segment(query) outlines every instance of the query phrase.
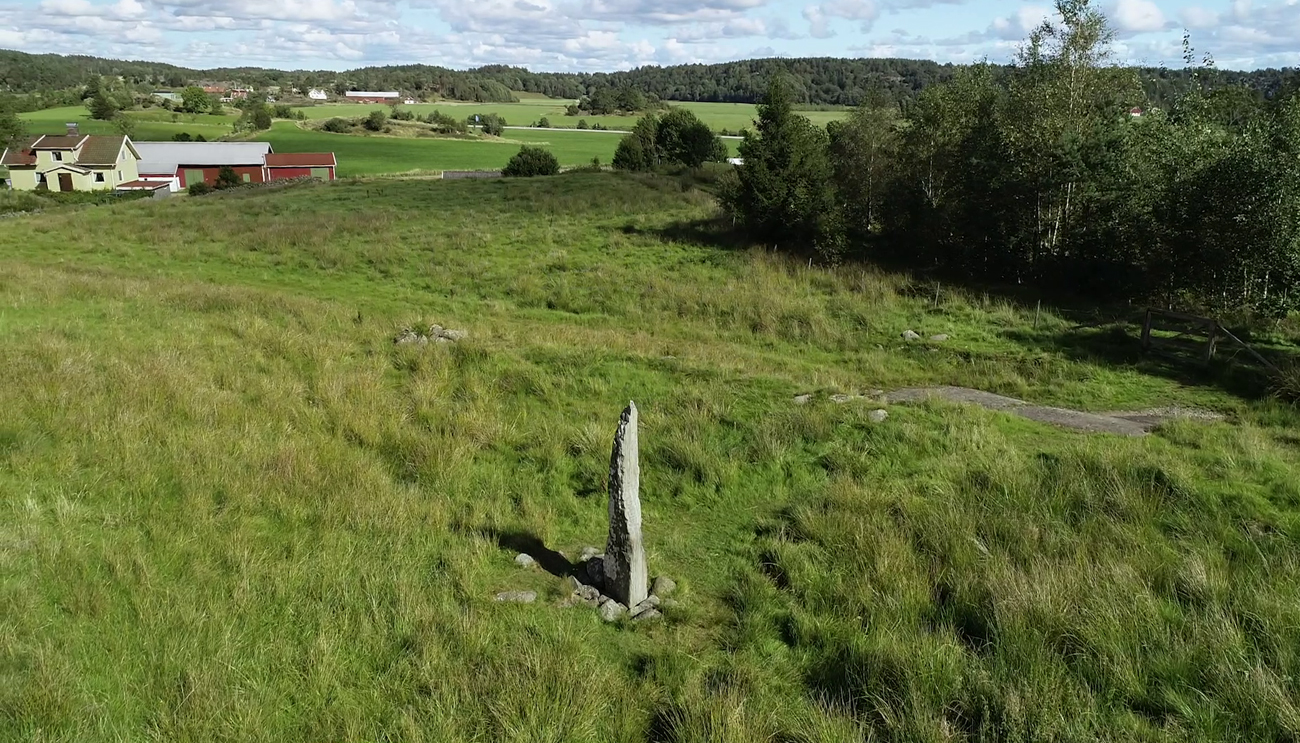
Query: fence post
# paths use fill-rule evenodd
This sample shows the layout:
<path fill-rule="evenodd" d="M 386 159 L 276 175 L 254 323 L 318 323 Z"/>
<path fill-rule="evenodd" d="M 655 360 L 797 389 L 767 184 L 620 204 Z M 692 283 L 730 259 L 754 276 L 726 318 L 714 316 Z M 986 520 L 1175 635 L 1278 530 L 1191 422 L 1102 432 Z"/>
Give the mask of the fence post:
<path fill-rule="evenodd" d="M 1141 340 L 1143 350 L 1149 350 L 1150 346 L 1152 323 L 1152 312 L 1150 308 L 1146 308 L 1144 322 L 1142 331 Z"/>
<path fill-rule="evenodd" d="M 1205 356 L 1205 361 L 1208 365 L 1215 354 L 1216 348 L 1217 336 L 1219 324 L 1217 321 L 1211 321 L 1208 335 Z"/>

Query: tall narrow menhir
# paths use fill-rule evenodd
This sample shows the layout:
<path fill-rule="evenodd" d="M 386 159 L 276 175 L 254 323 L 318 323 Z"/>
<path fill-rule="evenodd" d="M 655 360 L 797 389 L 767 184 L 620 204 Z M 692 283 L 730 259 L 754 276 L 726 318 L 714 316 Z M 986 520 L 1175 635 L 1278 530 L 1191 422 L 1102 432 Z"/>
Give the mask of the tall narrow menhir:
<path fill-rule="evenodd" d="M 609 510 L 610 524 L 604 559 L 604 584 L 606 594 L 628 607 L 636 606 L 647 598 L 647 568 L 642 539 L 639 493 L 639 467 L 637 407 L 632 401 L 622 414 L 612 447 L 609 483 Z"/>

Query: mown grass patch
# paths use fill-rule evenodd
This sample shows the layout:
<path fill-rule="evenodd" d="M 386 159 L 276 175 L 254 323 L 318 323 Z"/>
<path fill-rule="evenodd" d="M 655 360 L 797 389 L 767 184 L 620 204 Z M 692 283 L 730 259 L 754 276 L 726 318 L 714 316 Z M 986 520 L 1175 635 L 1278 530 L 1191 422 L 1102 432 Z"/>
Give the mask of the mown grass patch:
<path fill-rule="evenodd" d="M 82 208 L 7 220 L 0 284 L 0 534 L 0 738 L 20 740 L 401 740 L 405 741 L 1280 740 L 1299 733 L 1300 469 L 1294 408 L 1072 355 L 1032 343 L 1032 308 L 952 290 L 935 303 L 903 277 L 860 267 L 820 268 L 758 251 L 728 251 L 681 237 L 680 226 L 712 216 L 711 199 L 671 179 L 587 173 L 511 181 L 348 181 L 284 190 Z M 609 438 L 628 398 L 642 409 L 642 493 L 651 570 L 679 580 L 682 607 L 658 625 L 603 625 L 593 613 L 552 608 L 559 579 L 517 568 L 499 535 L 527 534 L 571 555 L 603 538 Z M 937 403 L 891 407 L 887 422 L 870 423 L 870 403 L 832 404 L 825 393 L 946 382 L 1095 410 L 1180 402 L 1227 412 L 1229 422 L 1168 424 L 1144 439 L 1065 432 L 995 412 Z M 432 322 L 469 329 L 470 339 L 447 346 L 393 346 L 399 327 Z M 539 605 L 494 604 L 496 590 L 536 589 Z M 905 328 L 952 336 L 942 344 L 898 341 Z M 1069 324 L 1045 312 L 1037 333 L 1058 336 Z"/>

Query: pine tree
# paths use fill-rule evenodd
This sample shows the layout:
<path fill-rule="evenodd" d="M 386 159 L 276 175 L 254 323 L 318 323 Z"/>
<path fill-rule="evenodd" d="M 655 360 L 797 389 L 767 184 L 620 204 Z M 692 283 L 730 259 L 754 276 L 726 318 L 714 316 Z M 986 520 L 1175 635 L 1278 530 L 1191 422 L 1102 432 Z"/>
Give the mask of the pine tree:
<path fill-rule="evenodd" d="M 758 110 L 757 131 L 746 133 L 739 152 L 744 162 L 736 170 L 737 179 L 722 193 L 723 203 L 739 224 L 756 239 L 781 245 L 814 247 L 827 258 L 834 259 L 841 253 L 843 238 L 832 190 L 832 169 L 828 158 L 826 134 L 807 119 L 794 113 L 786 83 L 774 78 Z"/>

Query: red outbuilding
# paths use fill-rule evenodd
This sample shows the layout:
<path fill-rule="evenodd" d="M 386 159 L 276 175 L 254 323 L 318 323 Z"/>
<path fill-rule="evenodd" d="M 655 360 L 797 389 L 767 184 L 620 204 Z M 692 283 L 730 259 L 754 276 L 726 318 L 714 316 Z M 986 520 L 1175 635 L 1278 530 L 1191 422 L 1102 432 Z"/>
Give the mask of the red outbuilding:
<path fill-rule="evenodd" d="M 334 153 L 302 153 L 268 154 L 264 156 L 268 181 L 306 177 L 312 177 L 328 181 L 335 180 L 336 160 Z"/>

